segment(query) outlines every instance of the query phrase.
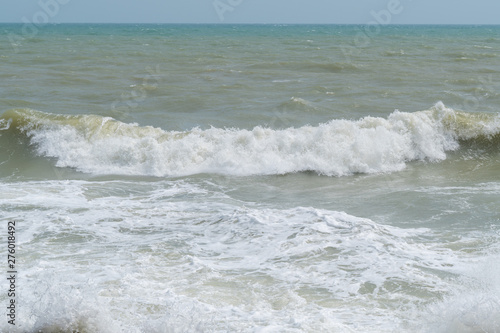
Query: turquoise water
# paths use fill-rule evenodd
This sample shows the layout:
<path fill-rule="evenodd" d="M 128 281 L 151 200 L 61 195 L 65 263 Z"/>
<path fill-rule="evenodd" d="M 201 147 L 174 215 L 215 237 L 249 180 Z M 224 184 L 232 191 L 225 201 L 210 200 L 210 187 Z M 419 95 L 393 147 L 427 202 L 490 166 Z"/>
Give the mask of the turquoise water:
<path fill-rule="evenodd" d="M 500 330 L 499 253 L 499 117 L 500 27 L 496 26 L 213 25 L 47 25 L 31 31 L 19 24 L 2 24 L 0 51 L 0 208 L 2 221 L 17 220 L 19 270 L 18 319 L 16 327 L 0 321 L 1 330 L 12 332 L 79 332 L 255 332 L 471 332 Z"/>

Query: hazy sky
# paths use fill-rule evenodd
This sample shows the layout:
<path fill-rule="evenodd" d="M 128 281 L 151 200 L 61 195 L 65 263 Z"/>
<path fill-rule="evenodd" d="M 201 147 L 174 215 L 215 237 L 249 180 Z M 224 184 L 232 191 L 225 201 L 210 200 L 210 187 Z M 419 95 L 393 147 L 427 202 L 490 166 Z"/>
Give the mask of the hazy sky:
<path fill-rule="evenodd" d="M 363 24 L 376 20 L 383 24 L 500 24 L 500 0 L 342 0 L 175 0 L 23 0 L 0 0 L 0 22 L 59 23 L 65 22 L 136 23 L 358 23 Z"/>

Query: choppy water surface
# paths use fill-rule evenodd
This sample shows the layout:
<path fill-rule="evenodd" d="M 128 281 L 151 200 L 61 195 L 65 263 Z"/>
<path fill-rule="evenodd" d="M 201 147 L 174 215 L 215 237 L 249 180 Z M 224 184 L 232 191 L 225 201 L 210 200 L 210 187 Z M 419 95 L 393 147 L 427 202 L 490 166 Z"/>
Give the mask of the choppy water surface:
<path fill-rule="evenodd" d="M 5 319 L 0 325 L 5 332 L 193 332 L 283 332 L 500 332 L 499 204 L 500 138 L 499 98 L 500 44 L 499 27 L 421 26 L 385 26 L 362 44 L 357 39 L 363 26 L 47 25 L 34 36 L 22 36 L 22 25 L 0 25 L 3 41 L 0 45 L 0 219 L 17 222 L 18 316 L 15 330 Z M 1 293 L 0 302 L 8 304 L 7 294 Z"/>

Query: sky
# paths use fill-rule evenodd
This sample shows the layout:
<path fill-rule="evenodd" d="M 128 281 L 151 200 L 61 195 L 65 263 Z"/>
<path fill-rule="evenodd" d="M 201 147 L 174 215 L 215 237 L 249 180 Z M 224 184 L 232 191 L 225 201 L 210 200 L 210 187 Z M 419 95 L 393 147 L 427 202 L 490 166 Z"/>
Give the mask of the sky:
<path fill-rule="evenodd" d="M 376 22 L 383 24 L 500 24 L 500 0 L 330 0 L 152 0 L 0 0 L 0 22 L 13 22 L 41 24 L 46 23 L 215 23 L 233 24 L 238 23 L 294 23 L 365 24 Z"/>

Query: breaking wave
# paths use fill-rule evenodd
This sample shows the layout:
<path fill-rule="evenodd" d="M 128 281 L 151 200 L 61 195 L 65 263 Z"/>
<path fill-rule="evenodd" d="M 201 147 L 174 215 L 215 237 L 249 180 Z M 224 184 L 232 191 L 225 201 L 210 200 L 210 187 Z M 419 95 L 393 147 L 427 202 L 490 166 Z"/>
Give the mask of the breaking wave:
<path fill-rule="evenodd" d="M 167 131 L 154 127 L 123 123 L 112 118 L 93 115 L 56 115 L 28 109 L 16 109 L 5 112 L 0 119 L 0 134 L 7 132 L 24 138 L 33 148 L 37 155 L 54 158 L 58 167 L 69 167 L 85 173 L 96 174 L 140 175 L 165 177 L 207 173 L 239 175 L 263 175 L 292 173 L 310 171 L 329 176 L 343 176 L 358 173 L 382 173 L 403 170 L 408 162 L 422 160 L 434 162 L 445 160 L 448 152 L 458 150 L 463 143 L 493 146 L 500 141 L 500 115 L 492 114 L 459 112 L 445 106 L 440 102 L 428 110 L 409 113 L 396 110 L 386 118 L 368 116 L 358 120 L 333 120 L 317 126 L 305 126 L 297 128 L 274 129 L 257 126 L 251 130 L 212 128 L 204 130 L 196 128 L 189 131 Z"/>

